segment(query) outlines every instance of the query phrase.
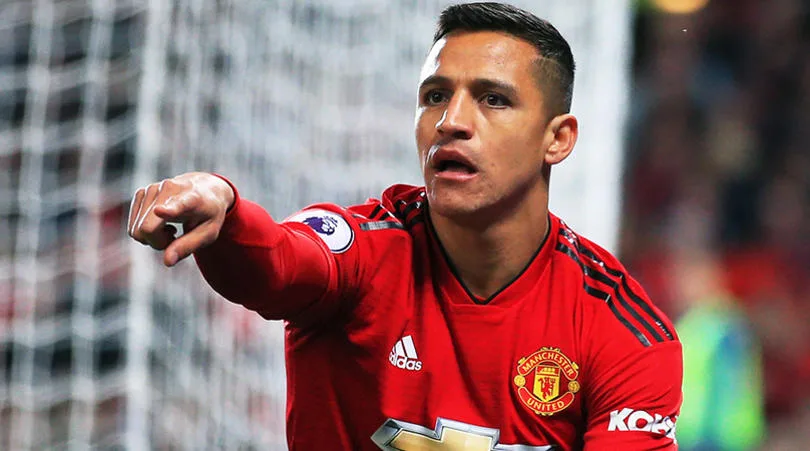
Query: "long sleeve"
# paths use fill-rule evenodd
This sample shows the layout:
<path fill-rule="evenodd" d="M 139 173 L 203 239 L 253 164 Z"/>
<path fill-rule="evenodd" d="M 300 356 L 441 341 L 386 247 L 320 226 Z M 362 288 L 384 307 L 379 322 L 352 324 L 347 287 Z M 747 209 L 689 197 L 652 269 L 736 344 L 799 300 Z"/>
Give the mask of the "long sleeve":
<path fill-rule="evenodd" d="M 336 265 L 333 256 L 309 227 L 300 223 L 278 223 L 259 205 L 240 198 L 235 189 L 236 196 L 219 236 L 213 244 L 195 253 L 195 259 L 206 281 L 221 295 L 232 302 L 240 304 L 268 319 L 294 320 L 312 310 L 317 310 L 317 316 L 325 315 L 334 310 L 337 299 L 338 282 Z"/>

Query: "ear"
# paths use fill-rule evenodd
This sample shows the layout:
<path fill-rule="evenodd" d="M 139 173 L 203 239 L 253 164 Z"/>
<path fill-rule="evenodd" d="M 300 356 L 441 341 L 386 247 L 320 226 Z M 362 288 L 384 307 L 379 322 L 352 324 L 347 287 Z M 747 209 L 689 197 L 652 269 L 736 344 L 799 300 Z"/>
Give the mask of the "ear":
<path fill-rule="evenodd" d="M 552 165 L 562 162 L 572 152 L 578 137 L 578 121 L 575 116 L 568 114 L 564 114 L 552 118 L 547 127 L 546 132 L 547 139 L 551 140 L 550 144 L 547 146 L 544 158 L 545 164 Z"/>

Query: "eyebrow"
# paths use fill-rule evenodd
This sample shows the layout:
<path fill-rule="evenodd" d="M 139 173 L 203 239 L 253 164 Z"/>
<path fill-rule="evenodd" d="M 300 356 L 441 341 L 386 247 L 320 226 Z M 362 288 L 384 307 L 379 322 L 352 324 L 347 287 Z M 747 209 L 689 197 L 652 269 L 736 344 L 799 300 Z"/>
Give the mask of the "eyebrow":
<path fill-rule="evenodd" d="M 496 90 L 502 92 L 508 96 L 513 98 L 517 96 L 517 89 L 511 84 L 502 81 L 484 78 L 477 78 L 472 81 L 473 86 L 479 89 L 486 90 Z M 448 77 L 439 75 L 431 75 L 421 82 L 419 88 L 420 92 L 425 86 L 433 85 L 444 86 L 450 85 L 454 82 Z"/>

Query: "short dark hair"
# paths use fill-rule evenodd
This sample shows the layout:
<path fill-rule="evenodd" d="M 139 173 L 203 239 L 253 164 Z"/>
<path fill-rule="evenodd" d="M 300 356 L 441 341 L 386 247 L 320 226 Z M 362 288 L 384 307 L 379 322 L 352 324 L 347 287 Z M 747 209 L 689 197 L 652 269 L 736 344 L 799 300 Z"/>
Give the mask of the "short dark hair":
<path fill-rule="evenodd" d="M 575 63 L 569 44 L 552 24 L 528 12 L 511 5 L 492 2 L 457 4 L 448 7 L 441 13 L 434 37 L 434 44 L 449 33 L 457 31 L 471 32 L 480 31 L 493 31 L 506 33 L 532 44 L 537 50 L 540 56 L 537 63 L 541 87 L 545 87 L 544 94 L 548 103 L 549 112 L 555 115 L 570 112 L 573 90 Z"/>

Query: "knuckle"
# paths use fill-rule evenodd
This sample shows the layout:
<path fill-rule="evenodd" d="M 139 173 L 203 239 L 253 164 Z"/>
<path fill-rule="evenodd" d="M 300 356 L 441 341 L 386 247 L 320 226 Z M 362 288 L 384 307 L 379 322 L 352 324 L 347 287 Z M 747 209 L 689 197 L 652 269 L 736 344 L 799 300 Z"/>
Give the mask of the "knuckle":
<path fill-rule="evenodd" d="M 177 196 L 173 195 L 167 195 L 162 201 L 161 203 L 165 205 L 168 205 L 176 202 L 177 200 Z"/>
<path fill-rule="evenodd" d="M 179 194 L 192 191 L 194 186 L 187 180 L 179 176 L 173 178 L 167 179 L 163 181 L 164 185 L 164 189 L 173 194 Z"/>
<path fill-rule="evenodd" d="M 202 198 L 201 194 L 198 191 L 194 190 L 189 190 L 184 197 L 190 203 L 194 204 L 199 202 Z"/>
<path fill-rule="evenodd" d="M 189 191 L 180 196 L 180 201 L 181 204 L 184 208 L 189 209 L 197 207 L 200 203 L 202 198 L 198 192 L 194 191 Z"/>
<path fill-rule="evenodd" d="M 165 187 L 175 189 L 182 187 L 180 181 L 175 178 L 170 178 L 163 181 Z"/>

